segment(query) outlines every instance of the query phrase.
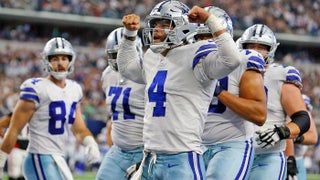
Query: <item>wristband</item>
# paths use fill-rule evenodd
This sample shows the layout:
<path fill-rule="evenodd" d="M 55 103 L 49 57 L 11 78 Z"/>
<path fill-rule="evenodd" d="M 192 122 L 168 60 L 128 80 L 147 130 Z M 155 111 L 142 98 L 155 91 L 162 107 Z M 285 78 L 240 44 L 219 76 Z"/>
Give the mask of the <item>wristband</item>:
<path fill-rule="evenodd" d="M 221 22 L 218 20 L 220 19 L 215 16 L 211 14 L 208 18 L 205 23 L 207 24 L 212 33 L 213 34 L 214 34 L 219 31 L 225 29 L 225 28 Z"/>
<path fill-rule="evenodd" d="M 290 117 L 292 121 L 291 122 L 295 123 L 300 129 L 299 137 L 300 136 L 302 135 L 309 130 L 310 126 L 310 117 L 308 112 L 306 111 L 299 111 L 295 113 Z"/>
<path fill-rule="evenodd" d="M 304 140 L 304 136 L 302 135 L 294 139 L 294 143 L 298 143 L 301 144 Z"/>
<path fill-rule="evenodd" d="M 124 33 L 123 31 L 124 35 L 125 36 L 132 37 L 136 37 L 138 33 L 138 30 L 136 30 L 132 31 L 125 28 L 124 29 Z"/>

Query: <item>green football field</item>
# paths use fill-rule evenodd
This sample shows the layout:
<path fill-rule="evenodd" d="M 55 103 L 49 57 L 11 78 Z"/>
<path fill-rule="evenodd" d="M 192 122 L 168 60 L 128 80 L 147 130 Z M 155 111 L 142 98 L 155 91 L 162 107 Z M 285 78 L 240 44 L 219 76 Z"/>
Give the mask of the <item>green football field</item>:
<path fill-rule="evenodd" d="M 85 174 L 81 175 L 74 175 L 74 180 L 94 180 L 95 178 L 96 172 L 86 172 Z M 307 180 L 320 180 L 320 174 L 308 174 Z"/>

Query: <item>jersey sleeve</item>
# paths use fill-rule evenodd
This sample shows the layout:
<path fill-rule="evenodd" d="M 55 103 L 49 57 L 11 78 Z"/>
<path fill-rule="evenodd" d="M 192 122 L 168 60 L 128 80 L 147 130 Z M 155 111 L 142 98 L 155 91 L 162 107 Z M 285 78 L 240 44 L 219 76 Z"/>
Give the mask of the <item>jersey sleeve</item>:
<path fill-rule="evenodd" d="M 216 46 L 216 50 L 213 50 L 207 55 L 205 57 L 202 61 L 202 67 L 204 72 L 209 79 L 218 79 L 222 78 L 226 76 L 239 66 L 239 65 L 241 61 L 241 56 L 240 52 L 232 38 L 229 33 L 224 33 L 215 38 L 213 42 Z"/>
<path fill-rule="evenodd" d="M 302 86 L 302 81 L 301 76 L 299 70 L 292 66 L 289 66 L 285 67 L 286 72 L 286 76 L 284 82 L 287 83 L 291 83 L 295 85 L 300 89 L 302 89 L 303 85 Z"/>
<path fill-rule="evenodd" d="M 217 51 L 217 47 L 210 39 L 207 44 L 204 44 L 202 45 L 196 50 L 194 58 L 193 57 L 192 67 L 195 73 L 196 78 L 201 82 L 209 80 L 209 78 L 205 72 L 205 65 L 203 62 L 207 55 L 213 52 Z"/>
<path fill-rule="evenodd" d="M 142 60 L 137 51 L 135 45 L 136 45 L 135 41 L 128 40 L 124 38 L 123 38 L 120 44 L 120 45 L 117 56 L 117 62 L 120 74 L 125 77 L 135 82 L 143 84 L 146 81 L 144 81 L 142 64 Z"/>
<path fill-rule="evenodd" d="M 240 50 L 241 53 L 243 58 L 243 62 L 246 62 L 246 70 L 253 70 L 261 73 L 262 75 L 265 71 L 265 62 L 261 54 L 256 51 L 252 50 Z"/>
<path fill-rule="evenodd" d="M 36 108 L 40 103 L 40 98 L 38 94 L 37 84 L 42 80 L 37 78 L 31 78 L 33 79 L 28 79 L 21 84 L 20 89 L 20 99 L 29 100 L 27 101 L 32 101 L 36 104 Z"/>

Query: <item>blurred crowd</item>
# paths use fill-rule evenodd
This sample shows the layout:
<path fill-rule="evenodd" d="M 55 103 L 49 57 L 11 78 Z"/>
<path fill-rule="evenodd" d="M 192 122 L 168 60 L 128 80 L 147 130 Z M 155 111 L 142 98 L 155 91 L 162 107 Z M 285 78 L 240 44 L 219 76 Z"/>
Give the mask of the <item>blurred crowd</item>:
<path fill-rule="evenodd" d="M 317 36 L 319 32 L 320 19 L 318 18 L 320 14 L 320 0 L 233 0 L 201 0 L 197 1 L 189 0 L 180 0 L 190 7 L 197 5 L 202 7 L 212 5 L 214 5 L 225 9 L 232 19 L 234 24 L 235 29 L 244 29 L 256 23 L 263 23 L 267 25 L 276 32 L 280 32 L 302 34 L 307 34 Z M 39 11 L 46 11 L 57 12 L 81 15 L 90 16 L 114 18 L 122 18 L 125 14 L 134 13 L 140 15 L 143 19 L 160 0 L 78 0 L 0 0 L 0 7 L 34 10 Z"/>

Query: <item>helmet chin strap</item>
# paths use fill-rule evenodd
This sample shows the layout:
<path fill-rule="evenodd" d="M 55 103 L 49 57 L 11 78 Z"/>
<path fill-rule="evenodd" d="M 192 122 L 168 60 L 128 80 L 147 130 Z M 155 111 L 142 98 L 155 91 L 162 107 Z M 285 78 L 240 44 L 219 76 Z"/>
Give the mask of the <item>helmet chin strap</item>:
<path fill-rule="evenodd" d="M 152 52 L 157 53 L 161 53 L 165 50 L 169 48 L 170 47 L 165 46 L 167 45 L 161 44 L 153 44 L 155 45 L 150 45 L 150 50 L 151 48 Z"/>
<path fill-rule="evenodd" d="M 67 72 L 57 72 L 51 71 L 50 74 L 55 78 L 58 80 L 62 80 L 62 79 L 66 78 L 69 73 Z"/>

